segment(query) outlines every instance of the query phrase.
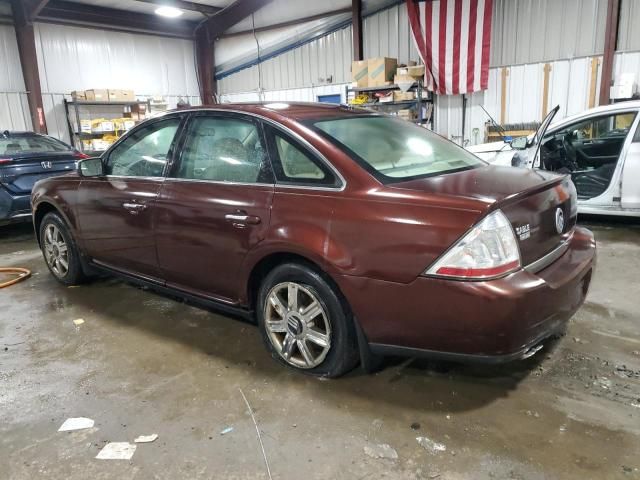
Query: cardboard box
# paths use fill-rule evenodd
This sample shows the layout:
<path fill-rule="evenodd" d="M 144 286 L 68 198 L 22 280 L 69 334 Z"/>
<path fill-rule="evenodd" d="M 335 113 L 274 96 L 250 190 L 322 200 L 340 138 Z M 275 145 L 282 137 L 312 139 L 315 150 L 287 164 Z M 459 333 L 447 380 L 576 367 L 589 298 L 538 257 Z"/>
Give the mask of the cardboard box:
<path fill-rule="evenodd" d="M 82 119 L 81 121 L 80 119 L 80 132 L 85 133 L 92 133 L 92 124 L 91 120 Z"/>
<path fill-rule="evenodd" d="M 394 101 L 394 92 L 389 92 L 388 94 L 381 96 L 378 97 L 379 104 L 380 103 L 389 103 Z"/>
<path fill-rule="evenodd" d="M 425 73 L 425 68 L 424 64 L 419 66 L 411 66 L 407 67 L 408 72 L 406 73 L 410 76 L 416 78 L 420 78 L 424 77 Z"/>
<path fill-rule="evenodd" d="M 352 61 L 351 71 L 352 87 L 363 88 L 368 86 L 368 60 L 361 61 Z"/>
<path fill-rule="evenodd" d="M 417 115 L 415 111 L 411 109 L 402 109 L 397 112 L 397 116 L 402 119 L 405 120 L 410 121 L 416 119 L 417 119 Z"/>
<path fill-rule="evenodd" d="M 140 121 L 146 119 L 147 113 L 147 103 L 140 103 L 138 104 L 131 105 L 130 112 L 125 112 L 124 116 L 132 119 L 135 121 Z"/>
<path fill-rule="evenodd" d="M 403 101 L 408 101 L 415 100 L 415 92 L 411 91 L 407 92 L 397 91 L 393 91 L 393 100 L 394 102 Z"/>
<path fill-rule="evenodd" d="M 394 84 L 398 85 L 403 84 L 411 84 L 415 83 L 415 78 L 412 77 L 408 75 L 395 75 L 394 78 Z"/>
<path fill-rule="evenodd" d="M 397 67 L 397 59 L 384 57 L 369 59 L 368 62 L 368 87 L 377 86 L 384 86 L 389 84 L 387 83 L 392 81 Z"/>
<path fill-rule="evenodd" d="M 113 122 L 104 120 L 100 120 L 98 121 L 93 121 L 92 126 L 92 133 L 114 132 L 114 127 Z"/>
<path fill-rule="evenodd" d="M 86 101 L 93 101 L 108 102 L 108 90 L 104 89 L 93 89 L 85 91 Z"/>
<path fill-rule="evenodd" d="M 72 91 L 71 94 L 72 100 L 75 101 L 84 101 L 86 100 L 86 96 L 85 91 Z"/>
<path fill-rule="evenodd" d="M 109 101 L 116 102 L 132 102 L 136 100 L 133 90 L 109 89 L 108 92 Z"/>

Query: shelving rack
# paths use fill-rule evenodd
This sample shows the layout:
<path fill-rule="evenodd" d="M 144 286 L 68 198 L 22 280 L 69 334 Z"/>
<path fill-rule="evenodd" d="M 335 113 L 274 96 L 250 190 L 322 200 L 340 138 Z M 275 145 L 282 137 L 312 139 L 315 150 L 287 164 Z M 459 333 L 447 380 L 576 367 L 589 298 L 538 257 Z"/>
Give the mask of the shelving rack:
<path fill-rule="evenodd" d="M 418 115 L 417 119 L 411 121 L 418 124 L 425 124 L 432 129 L 432 113 L 427 119 L 423 118 L 423 108 L 424 104 L 433 104 L 433 98 L 431 92 L 423 92 L 422 80 L 418 80 L 406 91 L 414 91 L 416 94 L 414 100 L 408 100 L 385 102 L 372 102 L 363 104 L 353 105 L 351 106 L 358 107 L 378 109 L 382 111 L 398 110 L 403 108 L 412 107 L 416 108 Z M 396 90 L 401 90 L 398 85 L 392 85 L 369 87 L 351 87 L 347 85 L 345 88 L 345 97 L 348 104 L 351 97 L 352 98 L 359 93 L 389 92 Z M 423 93 L 428 94 L 423 97 Z"/>
<path fill-rule="evenodd" d="M 149 100 L 145 101 L 115 101 L 111 102 L 97 101 L 70 101 L 64 98 L 65 113 L 71 142 L 79 151 L 93 156 L 102 154 L 103 151 L 85 150 L 82 140 L 92 139 L 100 137 L 106 134 L 115 134 L 120 133 L 115 131 L 95 132 L 82 132 L 80 128 L 81 123 L 80 108 L 101 108 L 103 112 L 105 108 L 130 106 L 145 104 L 147 107 L 146 111 L 150 113 L 151 104 Z M 75 124 L 74 128 L 70 110 L 73 109 Z"/>

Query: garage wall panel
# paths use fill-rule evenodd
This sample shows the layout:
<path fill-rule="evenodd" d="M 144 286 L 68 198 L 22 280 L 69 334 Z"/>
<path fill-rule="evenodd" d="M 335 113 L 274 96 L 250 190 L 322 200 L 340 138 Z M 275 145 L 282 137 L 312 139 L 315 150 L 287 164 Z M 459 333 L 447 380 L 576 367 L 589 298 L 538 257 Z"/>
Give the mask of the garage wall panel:
<path fill-rule="evenodd" d="M 0 25 L 0 131 L 9 130 L 32 130 L 32 124 L 29 112 L 25 86 L 23 79 L 16 38 L 15 29 L 9 25 Z"/>
<path fill-rule="evenodd" d="M 640 30 L 638 27 L 640 20 L 640 0 L 621 0 L 620 7 L 619 33 L 617 49 L 621 51 L 640 50 Z"/>
<path fill-rule="evenodd" d="M 35 25 L 36 44 L 46 118 L 50 134 L 67 141 L 69 140 L 64 113 L 63 99 L 74 90 L 120 88 L 133 89 L 138 97 L 165 96 L 170 107 L 174 107 L 178 97 L 182 96 L 194 103 L 198 103 L 199 94 L 194 59 L 194 47 L 192 41 L 147 35 L 139 35 L 82 28 L 39 23 Z"/>

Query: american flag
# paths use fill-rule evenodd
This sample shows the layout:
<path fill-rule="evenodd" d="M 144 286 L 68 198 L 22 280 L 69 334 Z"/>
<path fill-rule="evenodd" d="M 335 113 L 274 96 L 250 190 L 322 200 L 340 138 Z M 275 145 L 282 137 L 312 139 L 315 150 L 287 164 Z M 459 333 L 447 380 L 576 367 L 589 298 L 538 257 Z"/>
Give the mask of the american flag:
<path fill-rule="evenodd" d="M 423 1 L 407 0 L 408 14 L 412 32 L 419 54 L 426 67 L 425 84 L 428 89 L 438 94 L 462 94 L 487 89 L 488 83 L 490 45 L 491 41 L 492 0 L 429 0 Z"/>

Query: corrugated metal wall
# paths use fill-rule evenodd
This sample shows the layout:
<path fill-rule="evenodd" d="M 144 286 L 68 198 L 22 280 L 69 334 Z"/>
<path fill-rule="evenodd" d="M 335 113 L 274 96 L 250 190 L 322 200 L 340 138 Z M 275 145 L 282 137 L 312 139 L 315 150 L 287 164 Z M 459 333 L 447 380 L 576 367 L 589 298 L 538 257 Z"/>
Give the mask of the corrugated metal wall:
<path fill-rule="evenodd" d="M 32 126 L 18 51 L 14 26 L 0 25 L 0 131 L 9 130 L 31 130 Z"/>
<path fill-rule="evenodd" d="M 409 60 L 419 61 L 417 50 L 411 35 L 406 5 L 404 3 L 381 11 L 364 19 L 363 26 L 363 36 L 364 58 L 371 58 L 383 56 L 397 58 L 400 63 L 405 63 Z"/>
<path fill-rule="evenodd" d="M 168 100 L 170 109 L 174 107 L 179 95 L 195 104 L 199 104 L 199 95 L 194 58 L 193 41 L 159 37 L 38 23 L 35 27 L 36 43 L 45 114 L 49 133 L 64 140 L 69 141 L 63 101 L 74 90 L 120 88 L 133 89 L 138 97 L 163 96 Z"/>
<path fill-rule="evenodd" d="M 218 81 L 218 91 L 222 94 L 238 92 L 248 92 L 257 91 L 261 84 L 263 90 L 278 90 L 350 82 L 350 68 L 352 59 L 351 46 L 351 26 L 337 31 L 263 62 L 259 65 L 254 66 L 233 74 Z"/>
<path fill-rule="evenodd" d="M 531 63 L 602 54 L 604 46 L 607 0 L 494 0 L 491 54 L 491 66 L 498 66 Z M 628 2 L 637 2 L 637 0 L 624 0 Z"/>
<path fill-rule="evenodd" d="M 638 28 L 640 21 L 640 0 L 621 0 L 620 9 L 621 7 L 619 27 L 619 33 L 617 49 L 620 51 L 625 51 L 640 50 L 640 28 Z"/>

